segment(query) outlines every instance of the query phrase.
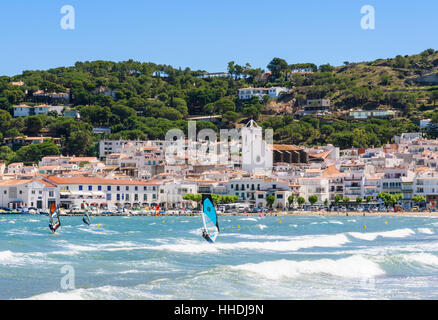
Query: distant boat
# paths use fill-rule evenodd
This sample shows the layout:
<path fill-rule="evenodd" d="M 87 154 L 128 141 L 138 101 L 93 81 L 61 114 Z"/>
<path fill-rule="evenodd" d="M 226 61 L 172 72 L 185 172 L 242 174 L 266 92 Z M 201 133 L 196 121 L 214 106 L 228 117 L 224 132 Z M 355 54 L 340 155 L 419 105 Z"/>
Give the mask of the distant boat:
<path fill-rule="evenodd" d="M 201 213 L 203 222 L 203 230 L 202 235 L 205 240 L 210 243 L 214 243 L 220 231 L 219 228 L 216 210 L 214 204 L 212 197 L 208 194 L 202 194 L 202 207 L 203 209 Z"/>

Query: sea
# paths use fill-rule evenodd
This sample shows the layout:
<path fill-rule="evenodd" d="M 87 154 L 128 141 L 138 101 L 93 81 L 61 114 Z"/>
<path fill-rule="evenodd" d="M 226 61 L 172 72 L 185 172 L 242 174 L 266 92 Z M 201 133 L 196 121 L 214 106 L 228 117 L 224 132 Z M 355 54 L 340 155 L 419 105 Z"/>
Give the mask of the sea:
<path fill-rule="evenodd" d="M 0 215 L 0 299 L 115 299 L 214 300 L 218 299 L 285 300 L 416 299 L 438 299 L 438 219 L 429 217 L 367 217 L 219 216 L 220 233 L 215 244 L 209 244 L 201 236 L 202 219 L 198 216 L 168 216 L 146 217 L 135 216 L 113 217 L 98 216 L 92 217 L 90 226 L 84 224 L 81 217 L 62 217 L 61 226 L 54 235 L 48 228 L 48 217 L 37 215 Z"/>

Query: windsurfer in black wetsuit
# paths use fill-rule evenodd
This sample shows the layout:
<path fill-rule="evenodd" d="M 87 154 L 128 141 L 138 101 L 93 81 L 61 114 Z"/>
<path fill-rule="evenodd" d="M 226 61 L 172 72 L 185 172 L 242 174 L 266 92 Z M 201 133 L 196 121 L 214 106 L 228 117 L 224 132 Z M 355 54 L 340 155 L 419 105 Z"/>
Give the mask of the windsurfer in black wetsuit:
<path fill-rule="evenodd" d="M 54 234 L 55 232 L 61 225 L 59 218 L 58 219 L 58 220 L 56 224 L 55 225 L 49 224 L 49 227 Z"/>
<path fill-rule="evenodd" d="M 207 230 L 203 230 L 202 235 L 202 236 L 207 242 L 212 243 L 213 243 L 213 240 L 211 239 L 209 235 L 206 231 Z"/>

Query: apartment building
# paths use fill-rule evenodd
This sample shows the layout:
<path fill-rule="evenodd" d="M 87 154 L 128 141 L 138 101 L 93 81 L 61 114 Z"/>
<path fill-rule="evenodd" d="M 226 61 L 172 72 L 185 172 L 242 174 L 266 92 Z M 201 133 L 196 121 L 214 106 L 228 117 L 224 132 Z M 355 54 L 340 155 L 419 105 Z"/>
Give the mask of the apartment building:
<path fill-rule="evenodd" d="M 106 207 L 112 209 L 119 207 L 124 207 L 147 206 L 158 203 L 158 197 L 160 182 L 156 181 L 147 181 L 120 179 L 108 179 L 93 177 L 57 177 L 53 176 L 46 179 L 58 188 L 60 196 L 59 202 L 61 207 L 68 209 L 75 207 L 80 207 L 86 204 L 104 208 Z"/>

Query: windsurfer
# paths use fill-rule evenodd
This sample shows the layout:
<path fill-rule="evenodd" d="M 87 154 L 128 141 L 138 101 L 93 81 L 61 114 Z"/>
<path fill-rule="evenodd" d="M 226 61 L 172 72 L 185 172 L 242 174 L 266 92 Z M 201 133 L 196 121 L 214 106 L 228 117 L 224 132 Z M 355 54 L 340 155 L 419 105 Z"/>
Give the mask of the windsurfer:
<path fill-rule="evenodd" d="M 61 224 L 59 218 L 58 221 L 55 225 L 49 224 L 49 227 L 53 233 L 59 228 Z"/>
<path fill-rule="evenodd" d="M 210 237 L 210 235 L 205 231 L 207 230 L 203 230 L 202 235 L 203 238 L 210 243 L 213 243 L 213 241 Z"/>

